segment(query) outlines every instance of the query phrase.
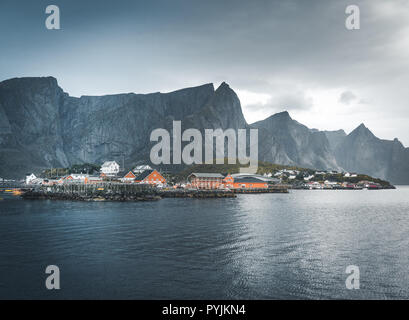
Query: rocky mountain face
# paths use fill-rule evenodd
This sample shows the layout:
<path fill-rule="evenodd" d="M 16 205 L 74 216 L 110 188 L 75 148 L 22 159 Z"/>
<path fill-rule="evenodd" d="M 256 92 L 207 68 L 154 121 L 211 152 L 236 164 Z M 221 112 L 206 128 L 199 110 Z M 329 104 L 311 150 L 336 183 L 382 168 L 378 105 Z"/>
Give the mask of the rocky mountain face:
<path fill-rule="evenodd" d="M 396 139 L 392 141 L 379 139 L 363 124 L 362 124 L 339 142 L 334 151 L 335 156 L 339 165 L 346 170 L 350 171 L 366 173 L 372 176 L 389 180 L 396 184 L 407 184 L 409 181 L 409 149 L 404 147 L 400 141 Z"/>
<path fill-rule="evenodd" d="M 51 78 L 41 78 L 35 79 L 24 78 L 16 80 L 10 80 L 0 83 L 0 164 L 0 176 L 4 178 L 20 176 L 28 170 L 35 170 L 52 164 L 57 165 L 69 165 L 64 148 L 64 142 L 62 136 L 62 125 L 59 107 L 68 96 L 59 88 L 55 79 Z"/>
<path fill-rule="evenodd" d="M 182 121 L 182 131 L 186 128 L 196 128 L 203 132 L 207 129 L 247 128 L 247 124 L 243 116 L 239 99 L 232 89 L 224 82 L 216 91 L 211 83 L 196 87 L 184 89 L 169 93 L 135 94 L 134 93 L 102 96 L 83 96 L 79 98 L 71 97 L 59 87 L 55 78 L 18 78 L 0 82 L 0 178 L 22 177 L 26 173 L 52 167 L 65 167 L 82 162 L 99 163 L 113 159 L 126 166 L 132 165 L 138 162 L 148 162 L 151 147 L 157 142 L 150 142 L 150 134 L 154 129 L 161 128 L 167 129 L 171 134 L 173 121 Z"/>
<path fill-rule="evenodd" d="M 342 130 L 332 131 L 323 131 L 325 134 L 328 140 L 331 150 L 331 151 L 335 151 L 338 146 L 344 139 L 347 135 L 344 130 L 340 129 Z"/>
<path fill-rule="evenodd" d="M 340 169 L 333 155 L 326 135 L 322 132 L 312 130 L 292 119 L 286 111 L 274 115 L 264 120 L 252 124 L 253 127 L 263 130 L 262 134 L 261 145 L 259 142 L 260 154 L 263 157 L 259 160 L 268 161 L 280 164 L 291 164 L 309 168 L 332 169 Z"/>
<path fill-rule="evenodd" d="M 205 129 L 244 129 L 257 128 L 259 137 L 259 160 L 282 164 L 288 164 L 320 169 L 331 169 L 355 171 L 390 180 L 395 183 L 409 183 L 409 151 L 398 141 L 389 141 L 378 139 L 362 125 L 347 136 L 344 131 L 324 131 L 312 130 L 292 119 L 287 112 L 279 113 L 248 126 L 243 115 L 239 99 L 233 90 L 225 83 L 215 90 L 212 83 L 168 93 L 136 94 L 132 93 L 115 95 L 71 97 L 60 88 L 55 78 L 16 78 L 0 82 L 0 178 L 22 178 L 27 172 L 39 172 L 45 168 L 65 167 L 83 162 L 100 163 L 109 160 L 124 161 L 125 167 L 139 163 L 149 163 L 150 150 L 155 143 L 150 141 L 150 135 L 153 130 L 159 128 L 167 129 L 171 134 L 173 121 L 181 120 L 183 129 L 194 128 L 201 130 L 203 138 Z"/>

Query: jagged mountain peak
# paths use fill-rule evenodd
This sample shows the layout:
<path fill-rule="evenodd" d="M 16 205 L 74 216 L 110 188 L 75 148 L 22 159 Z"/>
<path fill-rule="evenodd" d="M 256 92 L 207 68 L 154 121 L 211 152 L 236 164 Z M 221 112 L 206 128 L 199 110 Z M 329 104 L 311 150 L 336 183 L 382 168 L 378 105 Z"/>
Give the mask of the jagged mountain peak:
<path fill-rule="evenodd" d="M 247 127 L 247 123 L 243 115 L 240 101 L 236 93 L 229 86 L 226 82 L 223 82 L 216 90 L 207 102 L 205 106 L 194 115 L 202 124 L 207 126 L 210 128 L 214 127 L 229 128 L 243 128 Z"/>
<path fill-rule="evenodd" d="M 227 84 L 227 83 L 223 81 L 217 89 L 216 91 L 221 90 L 231 89 L 230 88 L 229 84 Z"/>
<path fill-rule="evenodd" d="M 281 111 L 283 112 L 276 113 L 263 120 L 259 121 L 255 123 L 254 124 L 266 121 L 269 122 L 282 121 L 286 121 L 293 120 L 288 112 L 289 111 Z"/>
<path fill-rule="evenodd" d="M 331 152 L 328 140 L 323 132 L 316 130 L 312 130 L 292 118 L 286 110 L 273 115 L 266 119 L 252 124 L 251 126 L 259 129 L 263 137 L 263 143 L 260 147 L 261 152 L 264 156 L 263 161 L 267 161 L 291 163 L 295 163 L 301 166 L 322 169 L 339 169 Z"/>
<path fill-rule="evenodd" d="M 366 124 L 362 123 L 356 128 L 361 130 L 368 129 L 365 125 Z"/>
<path fill-rule="evenodd" d="M 351 137 L 362 136 L 372 137 L 375 137 L 375 135 L 366 127 L 364 123 L 362 123 L 348 135 Z"/>
<path fill-rule="evenodd" d="M 291 121 L 297 122 L 296 121 L 292 119 L 287 111 L 283 111 L 283 112 L 276 113 L 270 116 L 265 119 L 257 121 L 251 124 L 251 126 L 257 127 L 274 126 L 275 124 L 282 123 L 287 123 Z"/>
<path fill-rule="evenodd" d="M 292 119 L 288 111 L 285 110 L 285 111 L 280 112 L 273 115 L 271 116 L 277 118 L 281 118 Z"/>
<path fill-rule="evenodd" d="M 234 90 L 230 88 L 230 87 L 226 82 L 222 82 L 222 83 L 215 91 L 215 95 L 218 96 L 222 96 L 231 97 L 236 100 L 237 100 L 240 105 L 239 97 L 238 99 L 238 97 Z"/>

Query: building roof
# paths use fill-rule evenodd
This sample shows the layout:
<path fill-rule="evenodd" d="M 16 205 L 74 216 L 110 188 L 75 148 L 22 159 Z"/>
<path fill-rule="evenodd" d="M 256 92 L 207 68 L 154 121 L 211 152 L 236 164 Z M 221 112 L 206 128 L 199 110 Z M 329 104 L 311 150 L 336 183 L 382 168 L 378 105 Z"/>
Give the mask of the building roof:
<path fill-rule="evenodd" d="M 151 170 L 146 170 L 138 175 L 139 176 L 136 176 L 135 180 L 140 181 L 142 181 L 143 180 L 153 172 L 156 170 L 153 169 Z"/>
<path fill-rule="evenodd" d="M 148 165 L 140 165 L 136 166 L 133 170 L 133 171 L 148 170 L 152 170 L 152 168 Z"/>
<path fill-rule="evenodd" d="M 127 176 L 131 174 L 133 177 L 136 177 L 135 173 L 131 170 L 127 172 L 124 176 L 125 179 L 126 177 Z"/>
<path fill-rule="evenodd" d="M 107 161 L 103 163 L 101 167 L 101 168 L 106 167 L 108 167 L 113 164 L 119 165 L 115 162 L 117 161 Z"/>
<path fill-rule="evenodd" d="M 192 176 L 193 175 L 197 177 L 208 178 L 222 178 L 223 180 L 224 176 L 222 174 L 218 173 L 192 173 L 188 176 Z"/>
<path fill-rule="evenodd" d="M 238 177 L 234 179 L 235 184 L 236 183 L 264 183 L 268 182 L 261 179 L 254 177 L 241 177 L 243 178 Z"/>
<path fill-rule="evenodd" d="M 256 174 L 242 173 L 238 173 L 236 174 L 232 174 L 232 176 L 235 180 L 249 177 L 258 179 L 264 182 L 274 182 L 278 181 L 278 179 L 271 177 L 267 177 L 262 175 Z"/>

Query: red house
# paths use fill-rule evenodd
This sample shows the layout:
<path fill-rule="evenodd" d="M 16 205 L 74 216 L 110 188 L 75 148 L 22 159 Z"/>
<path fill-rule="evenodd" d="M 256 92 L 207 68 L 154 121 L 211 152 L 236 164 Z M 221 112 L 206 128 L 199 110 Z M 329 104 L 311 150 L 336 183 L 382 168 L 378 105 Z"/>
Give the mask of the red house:
<path fill-rule="evenodd" d="M 223 175 L 222 175 L 218 173 L 193 173 L 188 176 L 188 180 L 191 184 L 191 186 L 200 189 L 218 189 L 222 184 L 222 180 L 224 179 Z"/>
<path fill-rule="evenodd" d="M 130 182 L 131 183 L 135 181 L 136 175 L 131 171 L 129 171 L 122 179 L 123 182 L 128 182 L 128 183 Z"/>
<path fill-rule="evenodd" d="M 226 187 L 232 189 L 230 188 L 234 188 L 234 179 L 230 174 L 226 174 L 228 175 L 222 180 L 222 182 L 224 185 Z"/>
<path fill-rule="evenodd" d="M 166 179 L 156 170 L 145 170 L 135 178 L 135 182 L 139 183 L 156 184 L 166 184 Z"/>

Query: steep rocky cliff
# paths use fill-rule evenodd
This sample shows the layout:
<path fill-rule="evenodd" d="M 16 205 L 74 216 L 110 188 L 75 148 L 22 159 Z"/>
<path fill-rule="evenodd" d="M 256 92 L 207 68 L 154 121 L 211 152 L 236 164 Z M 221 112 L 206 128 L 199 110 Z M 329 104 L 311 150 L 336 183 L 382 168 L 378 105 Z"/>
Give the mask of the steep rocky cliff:
<path fill-rule="evenodd" d="M 390 180 L 395 183 L 409 183 L 409 149 L 404 147 L 397 139 L 390 141 L 378 139 L 363 124 L 347 136 L 344 131 L 324 131 L 312 130 L 292 119 L 287 112 L 279 113 L 248 126 L 243 116 L 239 99 L 233 90 L 224 82 L 215 90 L 212 83 L 167 93 L 137 94 L 132 93 L 115 95 L 71 97 L 59 87 L 55 78 L 16 78 L 0 82 L 0 178 L 22 178 L 27 172 L 38 172 L 45 168 L 56 167 L 65 167 L 82 162 L 99 163 L 114 159 L 129 166 L 139 162 L 149 162 L 149 154 L 154 142 L 150 142 L 150 133 L 157 128 L 164 128 L 171 132 L 173 119 L 182 121 L 182 129 L 193 128 L 199 129 L 203 134 L 205 129 L 244 129 L 257 128 L 259 137 L 259 160 L 282 164 L 288 164 L 320 169 L 333 169 L 355 171 Z"/>
<path fill-rule="evenodd" d="M 101 96 L 83 96 L 79 98 L 71 97 L 58 86 L 55 78 L 21 78 L 11 79 L 0 83 L 0 177 L 20 177 L 29 172 L 51 167 L 65 167 L 72 164 L 85 162 L 100 163 L 109 159 L 115 159 L 119 162 L 125 159 L 125 166 L 134 164 L 139 161 L 148 162 L 151 147 L 154 143 L 150 141 L 150 133 L 157 128 L 164 128 L 171 132 L 174 119 L 182 121 L 183 128 L 196 128 L 200 130 L 215 128 L 246 128 L 247 124 L 243 116 L 239 99 L 232 89 L 224 83 L 216 90 L 209 84 L 168 93 L 136 94 L 135 93 Z"/>
<path fill-rule="evenodd" d="M 28 170 L 34 170 L 53 165 L 65 166 L 69 164 L 64 148 L 64 142 L 62 136 L 62 126 L 60 114 L 60 107 L 68 96 L 58 87 L 56 79 L 50 77 L 31 79 L 32 78 L 12 79 L 0 83 L 0 114 L 1 118 L 0 141 L 0 177 L 13 177 L 20 176 Z"/>
<path fill-rule="evenodd" d="M 332 151 L 335 151 L 338 146 L 344 139 L 347 136 L 344 130 L 340 129 L 341 130 L 333 131 L 323 131 L 325 134 L 328 140 L 330 147 Z"/>
<path fill-rule="evenodd" d="M 372 176 L 390 180 L 396 184 L 407 184 L 409 181 L 409 149 L 404 147 L 397 138 L 392 141 L 379 139 L 363 124 L 362 124 L 354 130 L 339 143 L 334 151 L 338 164 L 346 170 L 355 172 L 366 173 Z"/>
<path fill-rule="evenodd" d="M 329 143 L 325 133 L 310 129 L 294 120 L 290 116 L 287 112 L 281 112 L 261 121 L 252 124 L 253 127 L 266 131 L 263 135 L 262 143 L 260 147 L 261 151 L 260 154 L 264 156 L 261 160 L 274 162 L 280 164 L 292 164 L 304 167 L 323 169 L 340 169 L 331 151 Z"/>

